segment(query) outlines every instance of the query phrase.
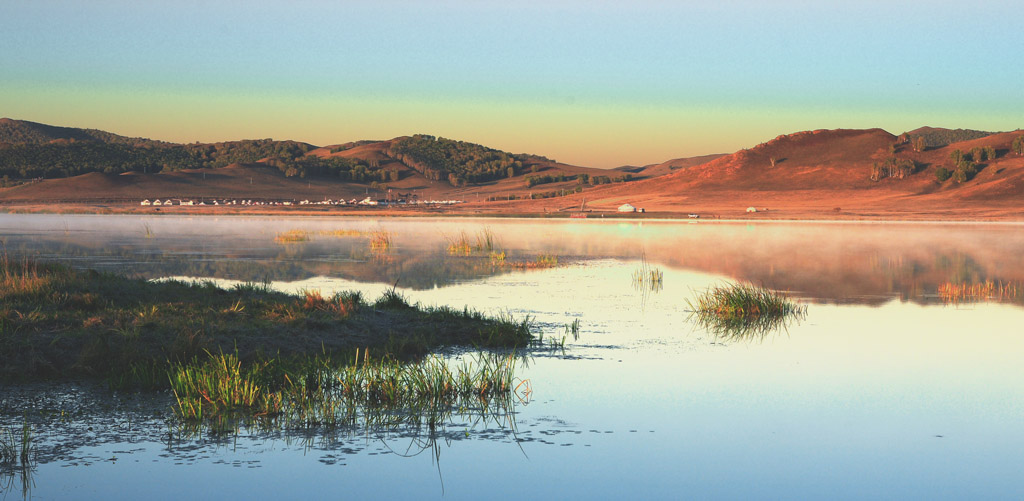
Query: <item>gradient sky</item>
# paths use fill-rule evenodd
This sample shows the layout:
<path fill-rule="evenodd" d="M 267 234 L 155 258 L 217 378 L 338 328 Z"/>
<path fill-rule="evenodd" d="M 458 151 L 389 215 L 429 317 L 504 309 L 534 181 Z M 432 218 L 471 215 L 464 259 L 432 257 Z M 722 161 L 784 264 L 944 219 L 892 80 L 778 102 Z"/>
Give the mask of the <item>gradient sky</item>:
<path fill-rule="evenodd" d="M 894 134 L 924 125 L 1010 131 L 1024 126 L 1024 11 L 1018 1 L 920 2 L 849 1 L 838 6 L 820 0 L 688 2 L 524 1 L 238 1 L 6 0 L 0 3 L 0 116 L 182 142 L 256 138 L 295 139 L 319 145 L 423 133 L 476 142 L 514 152 L 536 153 L 570 163 L 600 167 L 654 163 L 677 157 L 735 151 L 796 130 L 882 127 Z"/>

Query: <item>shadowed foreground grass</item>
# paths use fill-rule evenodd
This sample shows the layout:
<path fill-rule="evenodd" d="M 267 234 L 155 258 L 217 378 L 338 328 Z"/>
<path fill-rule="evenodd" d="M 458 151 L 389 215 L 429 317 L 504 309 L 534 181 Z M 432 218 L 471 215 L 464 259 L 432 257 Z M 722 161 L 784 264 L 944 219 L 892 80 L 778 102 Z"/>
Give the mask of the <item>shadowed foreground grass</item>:
<path fill-rule="evenodd" d="M 262 285 L 246 284 L 225 291 L 212 283 L 150 282 L 26 260 L 15 261 L 2 257 L 0 261 L 0 379 L 8 381 L 71 378 L 108 378 L 115 382 L 153 381 L 166 387 L 168 369 L 183 364 L 200 364 L 215 353 L 232 353 L 246 367 L 268 361 L 306 360 L 343 353 L 350 357 L 356 348 L 368 348 L 375 358 L 409 359 L 443 346 L 524 347 L 533 339 L 529 319 L 518 321 L 507 317 L 493 318 L 468 309 L 424 308 L 410 304 L 393 290 L 371 304 L 358 293 L 349 292 L 326 297 L 313 290 L 297 296 L 273 291 Z"/>

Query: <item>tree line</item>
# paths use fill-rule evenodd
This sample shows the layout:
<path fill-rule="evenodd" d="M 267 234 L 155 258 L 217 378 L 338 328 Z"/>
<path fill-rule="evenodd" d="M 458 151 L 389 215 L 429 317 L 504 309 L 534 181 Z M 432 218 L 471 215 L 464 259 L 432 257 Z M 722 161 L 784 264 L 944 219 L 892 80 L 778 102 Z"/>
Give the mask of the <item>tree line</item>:
<path fill-rule="evenodd" d="M 437 181 L 447 181 L 453 186 L 462 186 L 496 180 L 505 177 L 512 177 L 523 171 L 523 162 L 525 156 L 512 154 L 477 144 L 420 134 L 396 140 L 387 150 L 386 154 L 419 172 L 429 179 Z"/>
<path fill-rule="evenodd" d="M 396 169 L 383 170 L 376 164 L 345 158 L 323 158 L 306 155 L 315 147 L 301 142 L 260 139 L 211 144 L 195 144 L 183 145 L 171 144 L 138 146 L 127 144 L 86 141 L 40 144 L 16 144 L 0 148 L 0 176 L 23 179 L 69 177 L 94 172 L 117 174 L 128 172 L 153 173 L 174 171 L 184 169 L 219 168 L 236 163 L 251 163 L 262 161 L 279 169 L 287 176 L 330 176 L 357 182 L 382 181 L 396 181 L 400 174 Z"/>

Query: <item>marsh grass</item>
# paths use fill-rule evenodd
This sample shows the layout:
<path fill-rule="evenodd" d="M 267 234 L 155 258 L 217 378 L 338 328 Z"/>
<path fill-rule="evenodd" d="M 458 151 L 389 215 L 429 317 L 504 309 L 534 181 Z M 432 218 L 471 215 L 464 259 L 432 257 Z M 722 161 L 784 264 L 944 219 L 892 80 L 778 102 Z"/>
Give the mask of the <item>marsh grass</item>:
<path fill-rule="evenodd" d="M 356 347 L 370 347 L 400 359 L 409 359 L 444 346 L 523 347 L 532 339 L 530 320 L 514 321 L 503 316 L 491 317 L 471 310 L 413 305 L 393 289 L 369 306 L 361 294 L 348 292 L 326 296 L 315 290 L 294 295 L 271 290 L 267 284 L 246 283 L 227 290 L 216 287 L 212 282 L 146 281 L 28 261 L 0 260 L 0 380 L 33 380 L 55 378 L 107 378 L 113 386 L 152 386 L 162 366 L 192 360 L 207 353 L 232 352 L 237 346 L 240 359 L 247 362 L 270 356 L 289 357 L 350 351 Z"/>
<path fill-rule="evenodd" d="M 311 234 L 309 231 L 295 229 L 277 233 L 274 239 L 275 243 L 288 244 L 306 242 L 311 239 Z"/>
<path fill-rule="evenodd" d="M 365 236 L 364 232 L 358 230 L 344 229 L 339 230 L 321 230 L 318 234 L 322 236 L 334 237 L 338 238 L 349 237 L 358 237 Z"/>
<path fill-rule="evenodd" d="M 469 234 L 465 231 L 460 231 L 458 235 L 444 237 L 448 242 L 447 252 L 451 255 L 468 256 L 475 252 L 486 253 L 490 254 L 500 247 L 496 237 L 490 228 L 482 228 L 475 236 L 475 241 L 471 241 Z"/>
<path fill-rule="evenodd" d="M 209 354 L 206 359 L 176 366 L 170 371 L 170 381 L 176 401 L 175 413 L 185 421 L 210 423 L 216 428 L 231 428 L 241 422 L 250 423 L 254 420 L 271 421 L 291 427 L 332 427 L 351 422 L 356 415 L 371 416 L 378 422 L 396 418 L 389 413 L 406 414 L 435 422 L 454 408 L 486 406 L 490 400 L 509 400 L 512 396 L 532 391 L 528 382 L 516 378 L 517 357 L 514 352 L 507 354 L 482 352 L 453 364 L 434 355 L 413 363 L 403 363 L 386 356 L 374 359 L 369 350 L 355 350 L 355 356 L 340 362 L 326 355 L 295 361 L 270 360 L 254 364 L 243 364 L 234 354 Z"/>
<path fill-rule="evenodd" d="M 541 254 L 530 260 L 502 260 L 501 266 L 508 268 L 519 269 L 540 269 L 557 267 L 559 262 L 558 257 L 552 254 Z"/>
<path fill-rule="evenodd" d="M 787 328 L 789 320 L 798 320 L 806 316 L 806 307 L 773 290 L 747 283 L 738 283 L 712 287 L 700 294 L 694 300 L 686 299 L 687 304 L 700 325 L 719 338 L 734 340 L 763 339 L 767 334 L 779 328 Z"/>
<path fill-rule="evenodd" d="M 8 468 L 25 468 L 32 464 L 35 448 L 35 437 L 34 432 L 26 417 L 20 429 L 16 427 L 7 428 L 0 431 L 0 466 Z"/>
<path fill-rule="evenodd" d="M 660 269 L 650 266 L 644 253 L 641 258 L 641 265 L 633 272 L 632 279 L 633 286 L 636 290 L 655 292 L 660 292 L 663 288 L 663 273 Z"/>
<path fill-rule="evenodd" d="M 1003 301 L 1016 299 L 1024 295 L 1024 288 L 1020 282 L 997 282 L 989 280 L 981 283 L 969 284 L 965 282 L 959 283 L 948 282 L 939 285 L 937 291 L 940 298 L 947 303 L 974 302 L 991 300 L 996 301 Z"/>
<path fill-rule="evenodd" d="M 376 230 L 369 233 L 370 247 L 371 252 L 379 253 L 388 251 L 392 245 L 392 238 L 389 232 L 382 230 Z"/>

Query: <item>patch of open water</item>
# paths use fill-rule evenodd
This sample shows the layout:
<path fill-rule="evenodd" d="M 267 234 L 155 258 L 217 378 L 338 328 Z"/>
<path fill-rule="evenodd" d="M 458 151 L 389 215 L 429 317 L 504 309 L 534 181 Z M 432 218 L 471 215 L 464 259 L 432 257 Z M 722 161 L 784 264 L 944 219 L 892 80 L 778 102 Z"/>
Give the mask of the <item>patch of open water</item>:
<path fill-rule="evenodd" d="M 222 493 L 245 497 L 614 497 L 1017 498 L 1023 493 L 1024 377 L 1018 362 L 1024 350 L 1024 299 L 945 305 L 937 291 L 942 283 L 1020 282 L 1024 277 L 1024 231 L 1012 225 L 781 224 L 432 219 L 306 219 L 0 215 L 0 239 L 9 255 L 45 256 L 78 267 L 98 267 L 150 278 L 173 276 L 231 281 L 267 281 L 279 289 L 359 290 L 372 299 L 395 284 L 412 301 L 531 316 L 548 336 L 561 336 L 567 323 L 580 319 L 580 339 L 568 341 L 566 352 L 537 352 L 519 375 L 530 380 L 535 394 L 495 419 L 455 415 L 443 428 L 348 426 L 331 433 L 246 429 L 228 436 L 180 435 L 170 425 L 168 395 L 89 396 L 104 389 L 58 386 L 3 388 L 0 425 L 19 425 L 27 408 L 38 432 L 40 456 L 28 479 L 33 498 L 206 497 Z M 761 339 L 720 339 L 690 320 L 684 299 L 726 280 L 747 280 L 794 293 L 810 305 L 807 317 Z M 471 240 L 489 230 L 512 260 L 529 260 L 542 253 L 559 256 L 557 268 L 522 270 L 492 267 L 487 259 L 448 256 L 447 243 L 464 231 Z M 319 232 L 339 229 L 391 232 L 393 245 L 387 253 L 371 253 L 365 237 L 329 237 Z M 661 288 L 636 288 L 631 277 L 643 260 L 664 272 Z M 25 479 L 11 472 L 0 484 L 7 496 L 21 496 Z M 275 244 L 277 232 L 308 230 L 309 242 Z"/>

